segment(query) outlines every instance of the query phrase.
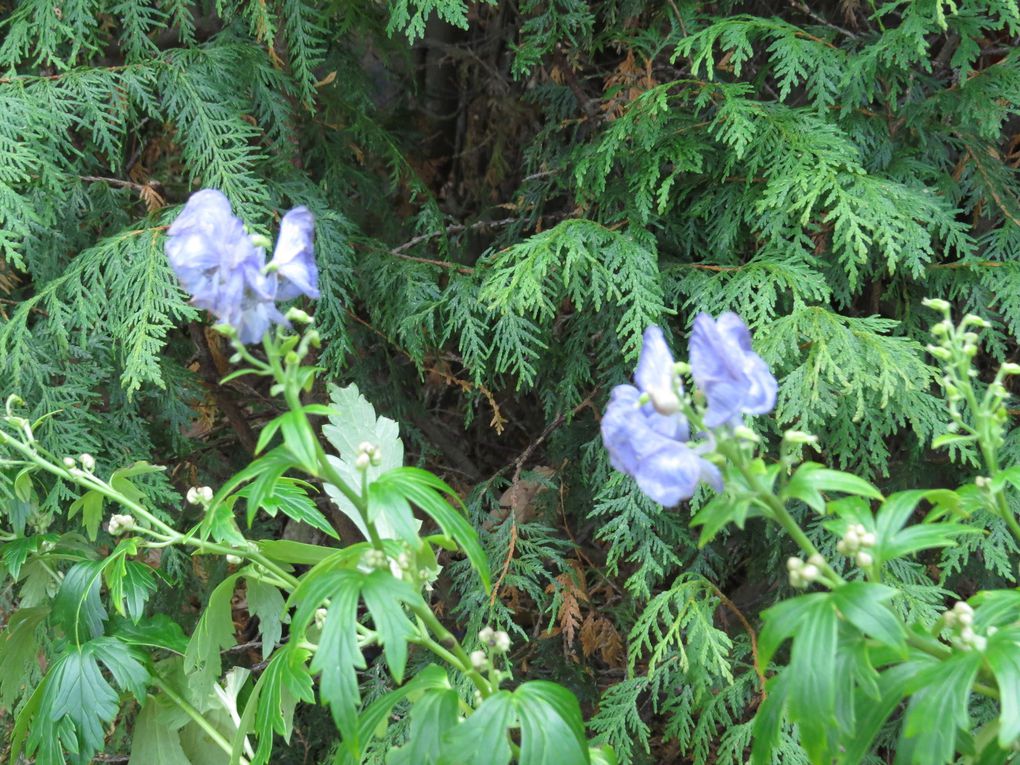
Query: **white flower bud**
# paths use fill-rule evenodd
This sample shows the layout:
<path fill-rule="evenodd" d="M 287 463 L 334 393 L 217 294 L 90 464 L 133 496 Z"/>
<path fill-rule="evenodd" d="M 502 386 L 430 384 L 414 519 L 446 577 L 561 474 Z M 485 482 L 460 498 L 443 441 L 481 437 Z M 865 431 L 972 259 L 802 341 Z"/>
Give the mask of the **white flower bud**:
<path fill-rule="evenodd" d="M 196 487 L 190 487 L 186 494 L 186 500 L 189 504 L 194 505 L 199 505 L 199 499 L 197 489 Z"/>
<path fill-rule="evenodd" d="M 498 652 L 505 653 L 510 649 L 511 643 L 509 636 L 505 631 L 496 631 L 494 638 L 494 647 Z"/>
<path fill-rule="evenodd" d="M 375 448 L 373 444 L 367 441 L 362 441 L 364 442 L 359 443 L 356 449 L 357 453 L 369 453 Z"/>
<path fill-rule="evenodd" d="M 808 559 L 808 563 L 820 568 L 825 565 L 825 560 L 823 556 L 818 553 L 813 553 Z"/>
<path fill-rule="evenodd" d="M 94 471 L 96 464 L 95 458 L 90 454 L 84 453 L 80 455 L 80 460 L 84 469 L 89 472 Z"/>
<path fill-rule="evenodd" d="M 206 504 L 212 501 L 214 494 L 213 490 L 208 486 L 203 486 L 198 488 L 198 496 L 201 501 Z"/>
<path fill-rule="evenodd" d="M 965 614 L 973 615 L 973 610 L 971 606 L 964 601 L 957 601 L 954 606 L 953 610 L 958 614 Z"/>
<path fill-rule="evenodd" d="M 371 463 L 371 458 L 367 452 L 359 452 L 355 460 L 355 468 L 359 471 L 363 471 L 367 470 Z"/>
<path fill-rule="evenodd" d="M 226 562 L 230 565 L 235 566 L 242 564 L 242 558 L 236 555 L 232 554 L 227 554 L 225 557 Z"/>
<path fill-rule="evenodd" d="M 863 533 L 860 538 L 861 546 L 866 547 L 874 547 L 877 542 L 877 538 L 874 532 L 868 532 Z"/>
<path fill-rule="evenodd" d="M 960 631 L 960 636 L 961 640 L 965 643 L 972 644 L 975 636 L 975 632 L 971 626 L 964 626 Z"/>
<path fill-rule="evenodd" d="M 321 630 L 325 623 L 327 615 L 327 608 L 321 607 L 314 612 L 314 622 L 316 627 Z"/>
<path fill-rule="evenodd" d="M 107 529 L 111 536 L 117 536 L 126 531 L 135 527 L 135 521 L 132 515 L 124 514 L 112 514 L 108 523 Z"/>
<path fill-rule="evenodd" d="M 478 637 L 479 641 L 490 646 L 494 645 L 495 632 L 491 627 L 487 626 L 479 630 Z"/>
<path fill-rule="evenodd" d="M 927 298 L 922 301 L 922 305 L 937 311 L 944 312 L 948 311 L 950 308 L 950 303 L 944 299 L 934 298 Z"/>
<path fill-rule="evenodd" d="M 743 425 L 738 425 L 733 430 L 733 434 L 736 438 L 753 443 L 760 443 L 761 439 L 753 430 Z"/>
<path fill-rule="evenodd" d="M 986 631 L 988 637 L 990 637 L 994 635 L 998 632 L 998 627 L 994 626 L 989 626 Z"/>
<path fill-rule="evenodd" d="M 841 539 L 836 543 L 836 549 L 840 554 L 847 555 L 849 554 L 849 549 L 846 544 L 845 540 Z"/>
<path fill-rule="evenodd" d="M 68 468 L 72 468 L 76 466 L 76 461 L 71 456 L 65 456 L 62 461 L 63 465 Z"/>
<path fill-rule="evenodd" d="M 380 448 L 374 447 L 372 451 L 369 453 L 370 461 L 373 466 L 377 466 L 381 465 L 382 459 L 382 453 Z"/>
<path fill-rule="evenodd" d="M 783 436 L 783 441 L 792 444 L 816 444 L 818 441 L 818 436 L 797 430 L 787 430 Z"/>
<path fill-rule="evenodd" d="M 795 556 L 789 557 L 786 564 L 787 570 L 791 572 L 798 571 L 805 565 L 803 560 Z"/>
<path fill-rule="evenodd" d="M 956 620 L 959 624 L 964 627 L 969 627 L 973 625 L 973 614 L 969 612 L 961 612 L 957 614 Z"/>
<path fill-rule="evenodd" d="M 807 564 L 800 570 L 800 574 L 805 581 L 810 583 L 815 581 L 818 579 L 820 572 L 817 566 L 811 564 Z"/>
<path fill-rule="evenodd" d="M 873 557 L 869 552 L 861 551 L 856 554 L 856 559 L 857 565 L 863 568 L 871 566 L 874 561 Z"/>
<path fill-rule="evenodd" d="M 472 651 L 469 657 L 472 665 L 477 670 L 482 671 L 487 667 L 488 661 L 486 653 L 481 650 Z"/>
<path fill-rule="evenodd" d="M 978 651 L 984 651 L 987 646 L 987 638 L 983 636 L 979 635 L 975 635 L 970 642 L 974 649 Z"/>

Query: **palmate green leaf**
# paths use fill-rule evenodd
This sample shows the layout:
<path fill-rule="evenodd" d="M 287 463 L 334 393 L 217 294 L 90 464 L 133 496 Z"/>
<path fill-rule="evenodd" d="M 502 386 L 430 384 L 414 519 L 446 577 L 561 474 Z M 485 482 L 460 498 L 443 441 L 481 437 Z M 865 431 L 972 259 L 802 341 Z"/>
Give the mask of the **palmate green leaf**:
<path fill-rule="evenodd" d="M 78 752 L 87 760 L 105 744 L 105 726 L 115 718 L 120 707 L 119 695 L 104 676 L 99 663 L 105 667 L 119 687 L 143 698 L 148 675 L 143 665 L 131 654 L 126 646 L 113 638 L 104 637 L 76 646 L 71 646 L 51 664 L 44 682 L 38 708 L 34 713 L 26 744 L 26 754 L 34 755 L 39 765 L 52 765 L 65 762 L 57 746 Z"/>
<path fill-rule="evenodd" d="M 30 675 L 41 645 L 38 639 L 38 628 L 49 613 L 49 607 L 35 607 L 33 608 L 21 608 L 12 613 L 0 637 L 0 666 L 3 670 L 0 674 L 0 708 L 12 708 Z"/>
<path fill-rule="evenodd" d="M 249 612 L 259 619 L 259 632 L 262 642 L 262 652 L 263 660 L 267 659 L 280 641 L 283 621 L 290 621 L 285 609 L 285 599 L 278 588 L 252 576 L 246 576 L 246 599 Z"/>
<path fill-rule="evenodd" d="M 806 462 L 798 468 L 783 490 L 782 497 L 786 499 L 799 499 L 820 514 L 825 512 L 826 501 L 821 492 L 837 492 L 882 500 L 882 495 L 873 485 L 857 476 L 845 472 L 829 469 L 812 462 Z"/>
<path fill-rule="evenodd" d="M 788 670 L 791 674 L 789 694 L 787 705 L 791 720 L 798 725 L 801 743 L 812 762 L 827 762 L 831 757 L 836 732 L 836 665 L 835 661 L 838 626 L 838 618 L 830 600 L 823 598 L 814 601 L 805 609 L 798 622 Z"/>
<path fill-rule="evenodd" d="M 72 566 L 65 574 L 53 603 L 52 617 L 71 640 L 80 645 L 102 634 L 108 614 L 100 598 L 101 581 L 106 562 L 94 561 L 83 561 Z"/>
<path fill-rule="evenodd" d="M 80 511 L 82 518 L 82 523 L 85 527 L 90 540 L 95 541 L 102 518 L 105 498 L 100 492 L 92 490 L 87 492 L 69 506 L 68 511 L 68 518 L 73 519 Z"/>
<path fill-rule="evenodd" d="M 407 659 L 407 641 L 415 632 L 414 626 L 405 613 L 402 604 L 423 603 L 420 594 L 408 583 L 393 576 L 389 570 L 376 570 L 364 577 L 361 590 L 361 594 L 369 611 L 383 647 L 384 655 L 391 674 L 398 683 L 402 682 Z"/>
<path fill-rule="evenodd" d="M 920 667 L 914 663 L 905 663 L 893 667 L 881 673 L 877 682 L 879 692 L 877 697 L 866 694 L 859 688 L 854 691 L 854 714 L 856 725 L 854 730 L 841 735 L 839 760 L 840 765 L 858 765 L 869 751 L 882 726 L 907 692 L 908 683 Z"/>
<path fill-rule="evenodd" d="M 137 623 L 130 620 L 117 617 L 111 620 L 110 634 L 117 638 L 126 645 L 159 649 L 183 656 L 187 650 L 189 639 L 184 633 L 180 625 L 165 614 L 156 613 Z"/>
<path fill-rule="evenodd" d="M 875 583 L 865 582 L 849 582 L 834 589 L 831 594 L 831 601 L 840 614 L 864 634 L 870 636 L 905 655 L 906 651 L 906 633 L 901 622 L 885 604 L 896 596 L 897 592 L 894 588 Z"/>
<path fill-rule="evenodd" d="M 283 477 L 276 477 L 268 488 L 263 485 L 260 477 L 237 494 L 248 499 L 247 520 L 249 528 L 259 507 L 274 518 L 278 512 L 321 531 L 334 539 L 339 539 L 337 532 L 318 508 L 307 492 L 312 486 L 306 482 L 298 479 Z"/>
<path fill-rule="evenodd" d="M 258 745 L 251 765 L 262 765 L 270 761 L 274 732 L 280 734 L 288 744 L 293 728 L 293 718 L 296 705 L 299 701 L 310 703 L 315 701 L 311 675 L 307 666 L 311 654 L 308 650 L 289 644 L 277 653 L 266 668 L 248 702 L 249 706 L 257 702 L 254 730 L 258 733 Z"/>
<path fill-rule="evenodd" d="M 128 560 L 128 556 L 135 555 L 138 549 L 137 540 L 133 538 L 121 540 L 114 552 L 104 561 L 103 576 L 108 587 L 110 599 L 117 613 L 130 616 L 133 621 L 138 622 L 142 615 L 145 604 L 152 593 L 156 591 L 156 584 L 151 568 L 139 562 Z"/>
<path fill-rule="evenodd" d="M 583 719 L 578 701 L 575 695 L 562 686 L 551 682 L 538 680 L 524 683 L 513 692 L 513 699 L 521 729 L 520 765 L 587 765 L 590 761 Z"/>
<path fill-rule="evenodd" d="M 380 527 L 391 530 L 396 537 L 415 547 L 419 546 L 418 535 L 422 523 L 414 517 L 411 507 L 400 486 L 392 481 L 386 481 L 385 475 L 368 486 L 368 515 L 370 521 Z"/>
<path fill-rule="evenodd" d="M 148 696 L 132 727 L 129 765 L 192 765 L 181 745 L 179 730 L 187 719 L 179 709 L 162 703 L 161 697 Z"/>
<path fill-rule="evenodd" d="M 984 651 L 984 657 L 996 681 L 998 688 L 1001 707 L 997 740 L 1000 747 L 1008 750 L 1020 736 L 1020 628 L 1000 630 L 988 637 L 987 645 Z"/>
<path fill-rule="evenodd" d="M 501 690 L 486 698 L 465 721 L 446 731 L 442 755 L 438 765 L 508 765 L 512 755 L 507 731 L 515 722 L 517 716 L 513 696 L 509 691 Z"/>
<path fill-rule="evenodd" d="M 442 762 L 444 734 L 458 725 L 459 697 L 457 692 L 451 688 L 439 688 L 426 690 L 421 696 L 415 699 L 410 712 L 410 731 L 407 743 L 403 746 L 391 750 L 386 759 L 386 765 L 438 765 Z"/>
<path fill-rule="evenodd" d="M 385 723 L 393 708 L 401 701 L 410 697 L 417 697 L 424 691 L 431 689 L 450 689 L 451 685 L 445 669 L 430 663 L 401 686 L 379 697 L 366 707 L 358 719 L 359 741 L 365 744 L 374 736 L 382 735 L 381 731 L 385 728 Z M 341 740 L 338 754 L 337 765 L 358 765 L 361 754 L 349 746 L 346 740 Z"/>
<path fill-rule="evenodd" d="M 229 576 L 219 583 L 213 591 L 189 642 L 184 657 L 184 670 L 193 686 L 210 692 L 220 675 L 222 667 L 220 652 L 236 644 L 234 627 L 232 617 L 231 602 L 237 579 L 241 576 L 240 572 Z"/>
<path fill-rule="evenodd" d="M 972 684 L 982 663 L 982 654 L 976 651 L 955 651 L 946 659 L 932 662 L 914 676 L 908 687 L 912 694 L 905 716 L 896 761 L 897 765 L 940 765 L 954 761 L 959 731 L 969 731 L 970 719 L 968 707 Z"/>
<path fill-rule="evenodd" d="M 457 497 L 456 493 L 443 481 L 431 473 L 417 468 L 406 467 L 390 470 L 379 478 L 379 482 L 394 489 L 430 516 L 440 527 L 445 534 L 455 540 L 465 553 L 488 591 L 491 581 L 488 561 L 474 529 L 460 511 L 451 506 L 444 496 Z M 458 499 L 458 507 L 463 507 Z"/>

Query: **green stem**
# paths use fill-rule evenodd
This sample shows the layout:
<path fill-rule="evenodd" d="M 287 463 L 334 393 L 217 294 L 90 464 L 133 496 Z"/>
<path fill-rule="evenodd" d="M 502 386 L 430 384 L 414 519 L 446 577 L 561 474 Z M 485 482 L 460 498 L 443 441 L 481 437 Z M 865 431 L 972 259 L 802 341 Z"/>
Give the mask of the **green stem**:
<path fill-rule="evenodd" d="M 172 701 L 181 709 L 228 755 L 232 754 L 233 748 L 224 736 L 193 706 L 185 699 L 174 691 L 159 675 L 152 675 L 152 683 L 157 687 Z M 243 765 L 248 765 L 248 760 L 241 756 L 240 761 Z"/>
<path fill-rule="evenodd" d="M 449 662 L 466 675 L 479 691 L 483 699 L 492 694 L 492 688 L 486 680 L 473 666 L 468 655 L 452 633 L 447 630 L 424 601 L 409 604 L 410 610 L 425 624 L 429 631 L 437 637 L 445 653 L 449 652 L 456 661 Z"/>

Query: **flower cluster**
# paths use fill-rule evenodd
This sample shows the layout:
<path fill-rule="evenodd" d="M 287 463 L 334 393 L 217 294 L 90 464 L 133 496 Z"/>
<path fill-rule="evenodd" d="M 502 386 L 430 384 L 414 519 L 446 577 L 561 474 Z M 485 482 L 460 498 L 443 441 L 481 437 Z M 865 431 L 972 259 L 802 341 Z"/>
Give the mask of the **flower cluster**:
<path fill-rule="evenodd" d="M 691 497 L 702 480 L 721 492 L 723 479 L 718 468 L 703 456 L 715 444 L 710 433 L 702 443 L 692 443 L 690 424 L 682 409 L 690 403 L 685 397 L 680 372 L 684 365 L 676 364 L 660 328 L 652 325 L 644 332 L 643 345 L 634 377 L 635 384 L 614 387 L 602 424 L 602 437 L 614 468 L 635 478 L 643 493 L 663 505 L 671 506 Z M 761 414 L 773 409 L 778 385 L 762 359 L 751 350 L 750 333 L 739 317 L 727 312 L 715 320 L 703 313 L 696 318 L 690 342 L 690 373 L 707 402 L 702 419 L 707 428 L 740 426 L 742 414 Z"/>
<path fill-rule="evenodd" d="M 172 268 L 197 307 L 208 310 L 220 320 L 234 328 L 240 341 L 246 344 L 259 342 L 271 324 L 286 324 L 286 320 L 276 307 L 276 302 L 292 299 L 302 294 L 318 299 L 317 271 L 313 253 L 314 217 L 305 207 L 296 207 L 282 218 L 277 244 L 271 261 L 266 265 L 265 252 L 259 241 L 248 234 L 242 222 L 234 215 L 229 201 L 220 191 L 207 189 L 194 193 L 169 229 L 165 249 Z"/>

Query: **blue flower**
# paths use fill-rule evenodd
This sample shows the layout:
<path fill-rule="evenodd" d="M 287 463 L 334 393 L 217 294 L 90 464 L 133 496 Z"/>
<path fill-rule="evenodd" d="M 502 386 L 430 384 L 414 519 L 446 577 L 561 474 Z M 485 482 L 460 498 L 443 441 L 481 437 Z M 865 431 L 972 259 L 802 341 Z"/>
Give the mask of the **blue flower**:
<path fill-rule="evenodd" d="M 763 414 L 772 410 L 775 404 L 778 384 L 765 363 L 752 349 L 750 332 L 740 317 L 730 311 L 720 315 L 717 320 L 704 313 L 697 315 L 691 336 L 689 352 L 692 377 L 705 396 L 708 404 L 703 423 L 708 427 L 741 424 L 741 414 Z"/>
<path fill-rule="evenodd" d="M 691 497 L 702 480 L 719 490 L 723 489 L 720 471 L 699 454 L 699 447 L 691 447 L 689 424 L 679 410 L 680 381 L 670 352 L 660 327 L 649 327 L 644 334 L 644 342 L 634 378 L 640 388 L 629 385 L 615 386 L 601 426 L 602 436 L 613 467 L 635 479 L 643 493 L 662 505 L 671 506 Z"/>
<path fill-rule="evenodd" d="M 192 195 L 169 229 L 165 249 L 172 268 L 183 286 L 192 296 L 193 304 L 212 313 L 221 321 L 234 327 L 241 343 L 250 344 L 260 341 L 272 324 L 287 324 L 286 320 L 276 306 L 276 302 L 303 294 L 318 298 L 317 275 L 312 250 L 313 217 L 304 207 L 296 208 L 284 217 L 272 268 L 265 267 L 265 251 L 255 243 L 245 230 L 243 223 L 233 214 L 229 200 L 218 190 L 202 190 Z"/>
<path fill-rule="evenodd" d="M 279 280 L 276 296 L 278 300 L 290 300 L 302 294 L 314 299 L 319 297 L 317 270 L 313 251 L 314 217 L 304 206 L 292 209 L 284 216 L 281 222 L 280 231 L 273 257 L 266 271 L 275 273 Z"/>

